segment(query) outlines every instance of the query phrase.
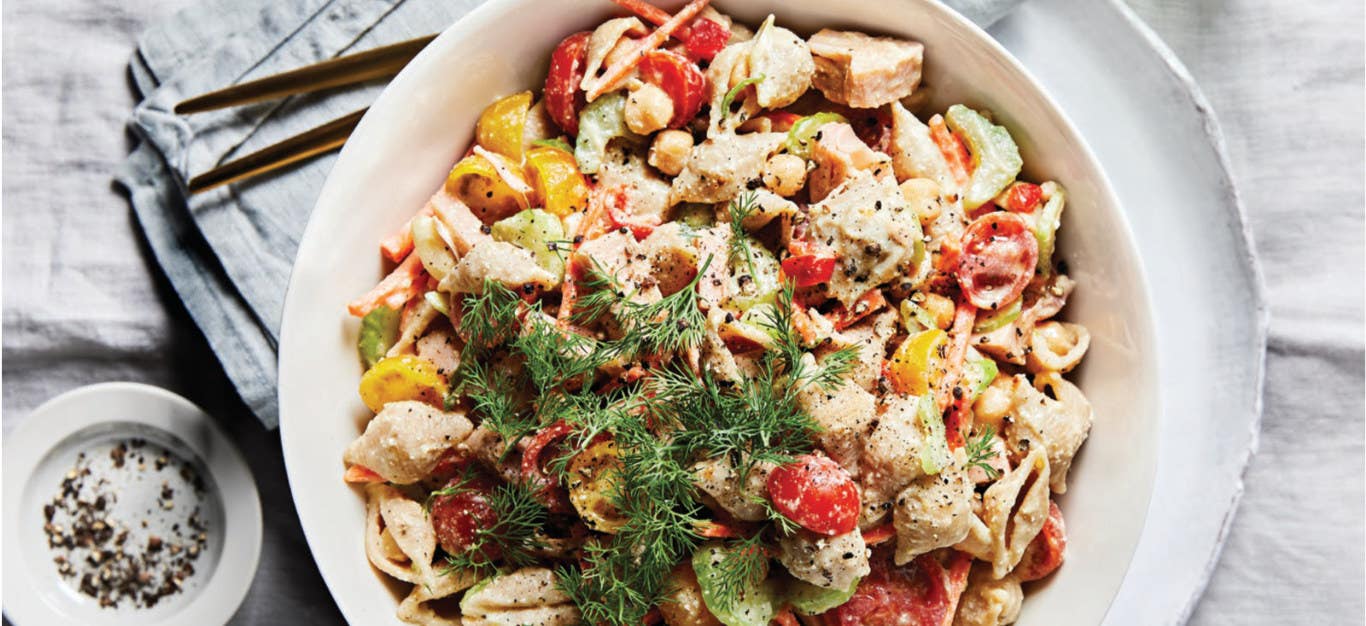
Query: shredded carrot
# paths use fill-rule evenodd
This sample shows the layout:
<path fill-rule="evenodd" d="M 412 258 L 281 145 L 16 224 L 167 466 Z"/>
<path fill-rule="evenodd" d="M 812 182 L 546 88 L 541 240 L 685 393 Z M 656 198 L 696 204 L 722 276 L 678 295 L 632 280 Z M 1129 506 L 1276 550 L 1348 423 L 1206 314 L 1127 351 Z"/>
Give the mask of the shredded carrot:
<path fill-rule="evenodd" d="M 425 279 L 426 272 L 418 256 L 410 253 L 406 259 L 370 291 L 348 304 L 348 310 L 351 315 L 362 317 L 383 304 L 399 311 L 411 299 L 418 296 L 427 283 Z"/>
<path fill-rule="evenodd" d="M 344 481 L 353 484 L 376 483 L 384 482 L 383 477 L 366 467 L 357 464 L 349 466 L 344 475 Z"/>
<path fill-rule="evenodd" d="M 712 521 L 702 521 L 696 527 L 698 535 L 707 538 L 733 538 L 741 536 L 740 530 L 732 526 Z"/>
<path fill-rule="evenodd" d="M 875 527 L 862 533 L 863 538 L 866 545 L 875 545 L 883 543 L 894 538 L 896 533 L 894 525 L 890 522 Z"/>
<path fill-rule="evenodd" d="M 977 313 L 977 308 L 960 295 L 958 300 L 953 323 L 949 331 L 950 341 L 950 349 L 944 364 L 946 372 L 936 393 L 936 404 L 941 413 L 950 408 L 945 420 L 946 435 L 950 448 L 956 450 L 965 443 L 961 424 L 966 394 L 960 392 L 960 397 L 955 398 L 953 391 L 961 377 L 967 350 Z"/>
<path fill-rule="evenodd" d="M 432 205 L 428 204 L 413 217 L 408 220 L 398 231 L 385 238 L 380 245 L 382 252 L 387 259 L 393 262 L 399 262 L 413 250 L 414 244 L 412 232 L 413 221 L 418 217 L 429 216 L 433 214 Z"/>
<path fill-rule="evenodd" d="M 958 183 L 965 183 L 970 179 L 971 165 L 971 160 L 966 146 L 962 140 L 950 131 L 941 115 L 936 114 L 928 122 L 931 138 L 938 147 Z"/>
<path fill-rule="evenodd" d="M 587 90 L 587 99 L 591 101 L 613 89 L 618 83 L 626 78 L 643 57 L 647 53 L 658 48 L 676 31 L 686 23 L 692 20 L 704 8 L 709 4 L 710 0 L 693 0 L 689 4 L 647 36 L 639 41 L 633 50 L 610 66 L 601 77 L 593 79 L 591 88 Z"/>

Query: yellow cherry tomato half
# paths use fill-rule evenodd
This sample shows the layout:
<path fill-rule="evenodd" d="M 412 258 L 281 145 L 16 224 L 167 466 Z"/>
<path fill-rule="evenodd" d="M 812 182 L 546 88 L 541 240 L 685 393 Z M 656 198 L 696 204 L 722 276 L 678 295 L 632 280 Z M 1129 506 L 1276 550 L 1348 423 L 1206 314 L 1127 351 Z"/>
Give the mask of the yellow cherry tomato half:
<path fill-rule="evenodd" d="M 381 359 L 362 376 L 359 387 L 359 393 L 363 401 L 370 410 L 377 413 L 388 403 L 403 401 L 420 401 L 442 407 L 447 389 L 447 381 L 434 363 L 414 355 L 401 355 Z"/>
<path fill-rule="evenodd" d="M 948 347 L 948 334 L 940 329 L 934 328 L 911 335 L 896 350 L 887 365 L 887 375 L 895 390 L 899 393 L 911 395 L 924 395 L 932 389 L 932 383 L 944 375 L 944 362 Z"/>
<path fill-rule="evenodd" d="M 570 501 L 590 528 L 596 531 L 615 534 L 627 521 L 611 501 L 618 474 L 622 467 L 615 441 L 609 438 L 596 441 L 571 459 L 568 467 L 567 480 Z"/>
<path fill-rule="evenodd" d="M 529 110 L 532 103 L 532 95 L 530 91 L 524 91 L 501 99 L 488 106 L 481 115 L 476 126 L 476 142 L 485 149 L 503 155 L 520 164 L 523 158 L 524 131 Z"/>
<path fill-rule="evenodd" d="M 588 202 L 589 187 L 572 153 L 554 147 L 537 147 L 527 151 L 526 158 L 536 194 L 543 208 L 548 212 L 558 217 L 563 218 L 575 212 L 585 210 Z"/>
<path fill-rule="evenodd" d="M 449 174 L 445 184 L 447 191 L 462 201 L 486 224 L 491 224 L 527 208 L 528 200 L 525 193 L 518 192 L 504 177 L 518 175 L 504 166 L 503 171 L 482 154 L 472 154 L 459 161 Z M 490 153 L 496 158 L 500 158 L 498 154 Z"/>

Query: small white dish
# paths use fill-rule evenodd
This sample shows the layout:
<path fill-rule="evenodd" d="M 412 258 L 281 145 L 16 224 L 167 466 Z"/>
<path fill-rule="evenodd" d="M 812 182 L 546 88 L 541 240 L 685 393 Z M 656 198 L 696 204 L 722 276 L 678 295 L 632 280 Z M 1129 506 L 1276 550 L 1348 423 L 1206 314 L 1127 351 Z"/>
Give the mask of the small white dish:
<path fill-rule="evenodd" d="M 341 611 L 352 623 L 395 624 L 396 589 L 369 565 L 363 551 L 364 499 L 342 480 L 341 450 L 359 434 L 369 415 L 354 390 L 362 372 L 355 350 L 357 321 L 345 318 L 345 304 L 383 277 L 377 239 L 401 226 L 437 188 L 469 141 L 477 115 L 494 98 L 539 85 L 550 50 L 567 34 L 590 27 L 617 12 L 611 2 L 561 3 L 536 0 L 497 0 L 480 5 L 436 39 L 391 82 L 349 139 L 325 185 L 300 244 L 285 305 L 280 348 L 281 442 L 297 511 L 318 567 Z M 1025 625 L 1090 626 L 1101 622 L 1123 579 L 1143 527 L 1157 463 L 1161 400 L 1155 325 L 1143 265 L 1122 208 L 1085 141 L 1031 75 L 995 41 L 944 5 L 928 0 L 876 3 L 833 3 L 822 0 L 716 0 L 717 7 L 752 25 L 773 11 L 781 24 L 806 35 L 828 25 L 919 39 L 926 45 L 925 80 L 938 110 L 957 101 L 991 109 L 1010 128 L 1024 155 L 1027 178 L 1059 180 L 1071 193 L 1058 247 L 1079 285 L 1065 316 L 1090 328 L 1093 342 L 1086 361 L 1074 377 L 1094 405 L 1098 420 L 1073 469 L 1067 495 L 1059 501 L 1068 522 L 1068 563 L 1050 580 L 1031 589 L 1020 622 Z M 660 2 L 667 9 L 676 9 L 680 1 Z"/>
<path fill-rule="evenodd" d="M 134 383 L 103 383 L 72 390 L 41 405 L 6 437 L 4 448 L 3 532 L 4 614 L 8 622 L 21 626 L 72 623 L 109 625 L 223 624 L 232 617 L 248 590 L 256 570 L 262 539 L 261 509 L 256 486 L 243 457 L 209 415 L 184 398 L 160 388 Z M 59 576 L 44 528 L 44 505 L 53 498 L 80 453 L 108 451 L 117 440 L 145 439 L 148 450 L 165 449 L 173 464 L 180 460 L 192 467 L 205 486 L 196 501 L 207 523 L 205 543 L 181 592 L 166 596 L 149 608 L 137 608 L 126 602 L 116 608 L 101 608 L 96 600 L 77 591 L 73 583 Z M 134 501 L 144 479 L 140 477 L 126 485 Z"/>

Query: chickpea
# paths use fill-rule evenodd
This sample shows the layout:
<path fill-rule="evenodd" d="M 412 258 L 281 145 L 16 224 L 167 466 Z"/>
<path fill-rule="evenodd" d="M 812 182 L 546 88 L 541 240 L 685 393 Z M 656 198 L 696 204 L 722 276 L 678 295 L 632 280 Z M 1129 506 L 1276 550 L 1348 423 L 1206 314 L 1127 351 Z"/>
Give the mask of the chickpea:
<path fill-rule="evenodd" d="M 778 195 L 786 197 L 794 195 L 804 187 L 806 180 L 806 161 L 800 157 L 789 154 L 778 154 L 768 159 L 763 174 L 763 181 L 766 187 Z"/>
<path fill-rule="evenodd" d="M 901 183 L 900 188 L 903 196 L 911 207 L 916 213 L 922 224 L 927 224 L 935 220 L 942 213 L 942 204 L 940 198 L 940 190 L 938 184 L 932 180 L 921 178 L 912 178 Z"/>
<path fill-rule="evenodd" d="M 991 427 L 996 433 L 1002 433 L 1004 428 L 1003 420 L 1013 407 L 1012 390 L 1012 378 L 1005 376 L 1001 376 L 996 379 L 976 400 L 973 406 L 973 422 L 979 428 Z"/>
<path fill-rule="evenodd" d="M 636 134 L 645 135 L 666 127 L 673 115 L 674 105 L 669 96 L 660 88 L 650 83 L 646 83 L 629 94 L 625 107 L 625 118 L 628 128 Z"/>
<path fill-rule="evenodd" d="M 932 317 L 936 326 L 940 329 L 947 329 L 952 323 L 955 312 L 955 306 L 953 301 L 949 298 L 940 294 L 930 293 L 926 293 L 922 305 Z"/>
<path fill-rule="evenodd" d="M 680 130 L 666 130 L 657 134 L 648 155 L 648 163 L 658 169 L 663 173 L 672 176 L 678 175 L 682 170 L 694 145 L 694 139 L 690 133 Z"/>

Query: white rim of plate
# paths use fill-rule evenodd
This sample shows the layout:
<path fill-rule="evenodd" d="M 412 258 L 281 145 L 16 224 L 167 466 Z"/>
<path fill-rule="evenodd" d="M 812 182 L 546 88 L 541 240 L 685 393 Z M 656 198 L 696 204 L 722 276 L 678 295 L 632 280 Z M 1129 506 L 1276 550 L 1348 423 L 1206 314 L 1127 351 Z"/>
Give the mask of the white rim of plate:
<path fill-rule="evenodd" d="M 1252 299 L 1256 304 L 1257 320 L 1254 340 L 1259 354 L 1252 389 L 1254 408 L 1247 445 L 1243 453 L 1239 475 L 1240 487 L 1231 495 L 1219 534 L 1206 560 L 1200 585 L 1192 590 L 1177 618 L 1179 624 L 1189 620 L 1203 595 L 1218 564 L 1229 533 L 1240 506 L 1243 490 L 1241 486 L 1258 446 L 1263 412 L 1263 394 L 1266 370 L 1266 351 L 1270 320 L 1270 309 L 1267 301 L 1265 280 L 1244 206 L 1233 175 L 1223 131 L 1212 106 L 1189 70 L 1176 54 L 1140 16 L 1122 0 L 1109 0 L 1109 4 L 1122 16 L 1160 57 L 1175 80 L 1183 86 L 1203 123 L 1205 138 L 1213 148 L 1217 163 L 1227 184 L 1223 185 L 1227 200 L 1225 206 L 1233 208 L 1229 213 L 1240 234 L 1242 262 L 1249 268 L 1252 276 Z"/>
<path fill-rule="evenodd" d="M 21 521 L 23 498 L 31 476 L 50 453 L 72 436 L 102 425 L 127 424 L 165 434 L 191 454 L 207 470 L 222 505 L 224 523 L 222 551 L 212 571 L 201 573 L 209 578 L 182 607 L 153 621 L 135 611 L 118 621 L 131 624 L 154 624 L 225 623 L 233 616 L 245 597 L 257 569 L 262 541 L 262 515 L 257 487 L 243 456 L 210 415 L 185 398 L 156 386 L 127 382 L 93 384 L 61 394 L 38 407 L 6 437 L 4 448 L 3 539 L 5 588 L 3 594 L 5 618 L 17 625 L 59 623 L 71 619 L 46 602 L 36 588 L 46 579 L 31 575 L 29 568 L 40 566 L 23 560 Z M 117 401 L 137 410 L 110 411 Z"/>

